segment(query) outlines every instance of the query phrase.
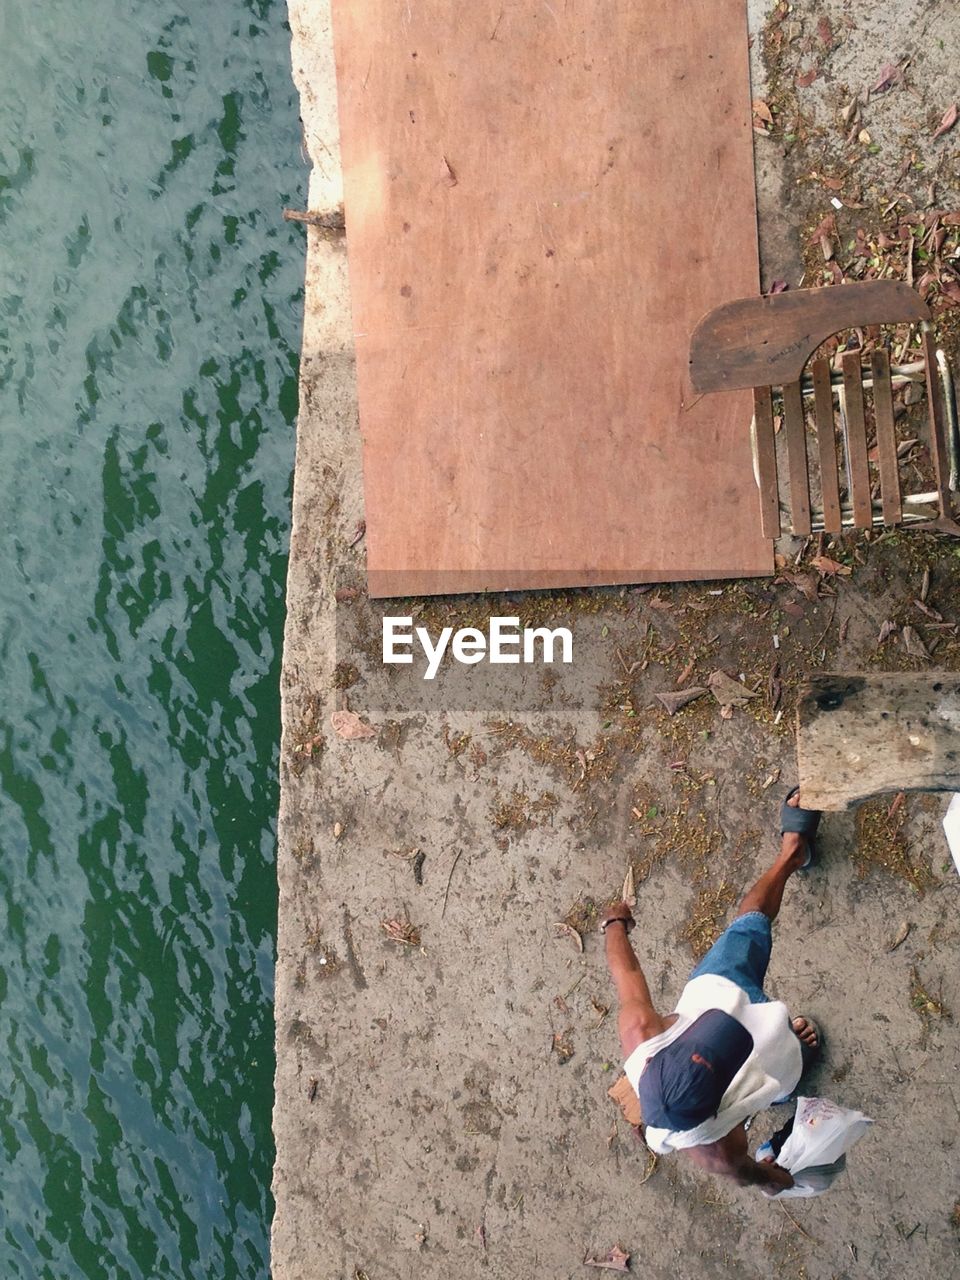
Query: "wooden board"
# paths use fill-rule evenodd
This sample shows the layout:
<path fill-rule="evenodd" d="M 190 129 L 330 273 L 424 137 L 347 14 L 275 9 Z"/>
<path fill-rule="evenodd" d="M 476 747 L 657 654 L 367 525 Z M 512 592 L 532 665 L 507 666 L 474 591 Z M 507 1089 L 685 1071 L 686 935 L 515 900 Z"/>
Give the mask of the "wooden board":
<path fill-rule="evenodd" d="M 808 359 L 825 339 L 846 328 L 883 324 L 914 323 L 929 319 L 930 310 L 911 287 L 900 281 L 869 281 L 817 289 L 789 291 L 767 297 L 746 297 L 732 300 L 701 318 L 693 333 L 690 346 L 690 376 L 693 389 L 702 393 L 763 385 L 780 386 L 799 379 Z"/>
<path fill-rule="evenodd" d="M 798 757 L 801 806 L 820 810 L 842 810 L 873 797 L 897 791 L 960 791 L 960 673 L 862 674 L 858 675 L 822 674 L 804 683 L 798 708 Z"/>
<path fill-rule="evenodd" d="M 749 447 L 750 395 L 699 400 L 686 391 L 688 337 L 701 314 L 731 297 L 758 291 L 758 274 L 745 0 L 679 6 L 667 0 L 630 4 L 591 0 L 482 0 L 466 5 L 437 0 L 333 0 L 346 217 L 363 445 L 369 586 L 373 595 L 702 578 L 772 572 L 772 552 L 761 533 Z"/>

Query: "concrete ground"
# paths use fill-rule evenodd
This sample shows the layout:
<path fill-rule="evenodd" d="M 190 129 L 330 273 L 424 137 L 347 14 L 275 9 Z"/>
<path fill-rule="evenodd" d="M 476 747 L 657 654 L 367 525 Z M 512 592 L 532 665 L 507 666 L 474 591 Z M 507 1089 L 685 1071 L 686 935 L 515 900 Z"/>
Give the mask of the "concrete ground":
<path fill-rule="evenodd" d="M 895 798 L 824 821 L 821 868 L 787 886 L 768 989 L 825 1026 L 826 1053 L 812 1089 L 876 1119 L 838 1186 L 822 1199 L 776 1203 L 701 1175 L 674 1156 L 655 1161 L 606 1095 L 620 1071 L 614 1009 L 594 920 L 632 866 L 638 894 L 636 944 L 655 993 L 670 1010 L 693 962 L 730 917 L 737 898 L 773 856 L 779 799 L 794 777 L 793 706 L 803 671 L 960 668 L 960 559 L 953 544 L 914 534 L 783 545 L 778 579 L 559 594 L 414 603 L 420 625 L 468 625 L 500 612 L 573 630 L 573 667 L 507 669 L 510 677 L 443 675 L 427 691 L 417 673 L 379 663 L 380 607 L 363 596 L 362 493 L 344 243 L 311 229 L 283 688 L 273 1266 L 276 1280 L 397 1280 L 588 1276 L 582 1259 L 621 1245 L 637 1274 L 684 1277 L 871 1277 L 960 1274 L 958 1028 L 949 1011 L 960 1009 L 960 886 L 939 827 L 942 797 Z M 916 211 L 960 209 L 956 175 L 960 129 L 931 137 L 960 90 L 954 66 L 960 23 L 956 6 L 901 0 L 883 14 L 870 5 L 803 2 L 752 15 L 763 282 L 818 283 L 837 266 L 848 279 L 873 266 L 906 276 L 903 248 L 878 239 Z M 311 161 L 311 209 L 335 207 L 341 196 L 328 12 L 322 0 L 291 0 L 293 59 Z M 654 694 L 703 683 L 715 669 L 742 677 L 756 696 L 726 718 L 711 694 L 669 718 Z M 956 229 L 924 259 L 911 241 L 914 283 L 935 267 L 930 299 L 949 292 Z M 347 707 L 376 729 L 370 738 L 344 739 L 331 726 L 331 712 Z M 757 1118 L 756 1140 L 785 1119 L 784 1109 Z M 894 77 L 852 116 L 850 102 L 886 77 Z M 941 327 L 956 356 L 954 311 L 942 310 Z"/>

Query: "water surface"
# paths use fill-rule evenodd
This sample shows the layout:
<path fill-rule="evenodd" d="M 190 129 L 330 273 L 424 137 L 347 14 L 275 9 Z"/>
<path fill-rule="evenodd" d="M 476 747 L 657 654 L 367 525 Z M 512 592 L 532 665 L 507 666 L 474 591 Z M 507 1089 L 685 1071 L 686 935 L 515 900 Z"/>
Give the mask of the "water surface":
<path fill-rule="evenodd" d="M 302 206 L 305 180 L 283 5 L 225 0 L 180 9 L 162 0 L 51 0 L 0 9 L 0 661 L 0 1003 L 4 1044 L 0 1064 L 0 1144 L 4 1158 L 0 1274 L 4 1277 L 265 1277 L 270 1211 L 275 814 L 279 663 L 301 307 L 303 233 L 280 220 L 284 205 Z"/>

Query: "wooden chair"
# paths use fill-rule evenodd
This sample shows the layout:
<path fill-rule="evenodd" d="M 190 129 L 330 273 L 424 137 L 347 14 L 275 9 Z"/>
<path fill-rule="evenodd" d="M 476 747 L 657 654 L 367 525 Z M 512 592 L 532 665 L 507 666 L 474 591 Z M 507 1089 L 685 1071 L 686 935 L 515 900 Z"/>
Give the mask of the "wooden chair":
<path fill-rule="evenodd" d="M 774 396 L 782 406 L 792 533 L 804 536 L 813 532 L 910 524 L 960 536 L 960 526 L 954 520 L 952 495 L 958 490 L 960 447 L 953 379 L 947 357 L 935 345 L 928 307 L 907 284 L 893 281 L 874 281 L 736 300 L 709 312 L 695 329 L 690 346 L 690 382 L 695 393 L 752 388 L 754 394 L 753 445 L 755 474 L 760 494 L 761 529 L 765 537 L 776 538 L 781 534 L 781 501 L 774 426 Z M 924 493 L 902 493 L 893 393 L 908 382 L 924 383 L 935 489 Z M 844 350 L 836 370 L 824 357 L 807 362 L 827 339 L 846 329 L 899 324 L 920 325 L 922 360 L 892 367 L 886 348 L 863 351 Z M 816 426 L 820 503 L 812 504 L 805 401 L 812 402 Z M 880 496 L 874 501 L 868 457 L 868 415 L 875 427 Z M 843 466 L 837 456 L 834 402 L 838 401 Z"/>

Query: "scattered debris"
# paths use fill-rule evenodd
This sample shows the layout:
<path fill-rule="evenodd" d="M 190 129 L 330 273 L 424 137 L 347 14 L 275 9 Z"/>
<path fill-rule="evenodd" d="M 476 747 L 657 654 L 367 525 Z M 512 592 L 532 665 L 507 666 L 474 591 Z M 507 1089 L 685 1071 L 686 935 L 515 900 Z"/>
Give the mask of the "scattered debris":
<path fill-rule="evenodd" d="M 333 830 L 333 837 L 335 841 L 338 841 L 344 833 L 344 827 L 342 822 L 338 821 L 334 823 Z"/>
<path fill-rule="evenodd" d="M 717 702 L 724 708 L 738 708 L 746 706 L 749 701 L 757 697 L 756 693 L 721 670 L 716 670 L 709 677 L 707 683 Z"/>
<path fill-rule="evenodd" d="M 415 926 L 406 918 L 396 918 L 381 920 L 381 928 L 385 933 L 390 941 L 402 946 L 417 947 L 421 945 L 421 931 L 419 926 Z"/>
<path fill-rule="evenodd" d="M 357 524 L 353 536 L 347 543 L 348 549 L 356 546 L 364 537 L 366 530 L 366 522 L 362 518 Z"/>
<path fill-rule="evenodd" d="M 908 624 L 902 628 L 902 637 L 906 652 L 912 656 L 929 660 L 930 654 L 919 634 L 914 627 Z"/>
<path fill-rule="evenodd" d="M 344 740 L 362 740 L 377 737 L 377 730 L 363 721 L 357 713 L 349 710 L 336 710 L 331 715 L 331 724 L 338 737 Z"/>
<path fill-rule="evenodd" d="M 603 1254 L 593 1257 L 586 1254 L 582 1263 L 587 1266 L 625 1272 L 629 1270 L 629 1262 L 631 1255 L 615 1244 Z"/>
<path fill-rule="evenodd" d="M 557 1056 L 559 1065 L 565 1065 L 573 1058 L 575 1050 L 572 1036 L 573 1028 L 571 1027 L 560 1033 L 554 1033 L 552 1040 L 552 1050 Z"/>
<path fill-rule="evenodd" d="M 877 81 L 871 88 L 871 94 L 879 94 L 886 91 L 902 80 L 903 73 L 900 67 L 892 63 L 886 63 L 880 70 Z"/>
<path fill-rule="evenodd" d="M 707 694 L 709 690 L 703 687 L 691 687 L 691 688 L 674 692 L 670 691 L 656 693 L 656 698 L 663 706 L 671 717 L 688 704 Z"/>

